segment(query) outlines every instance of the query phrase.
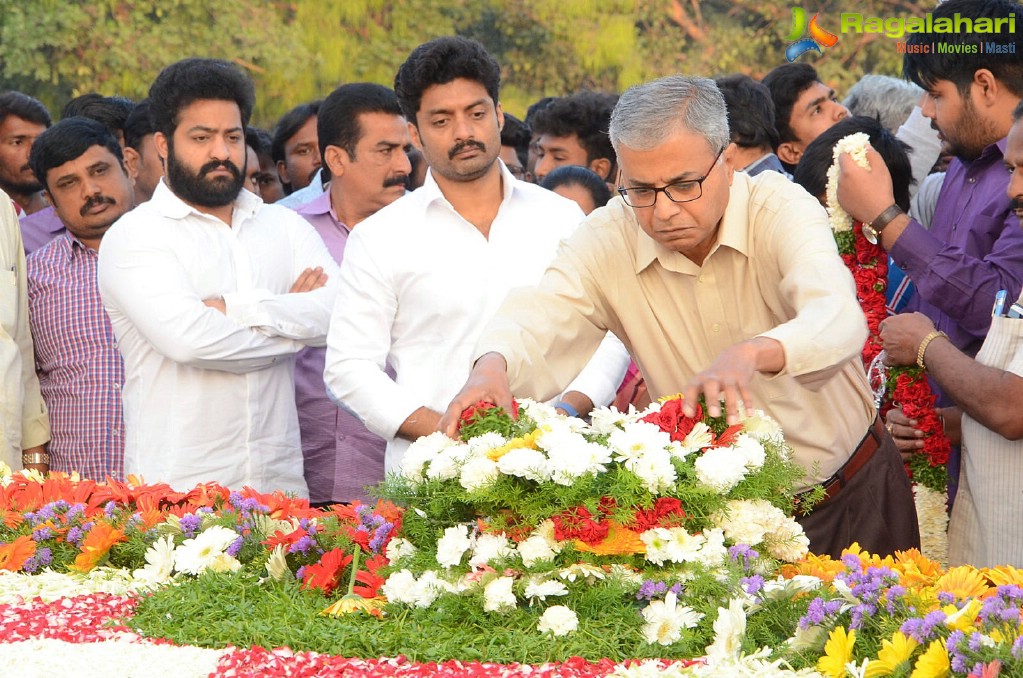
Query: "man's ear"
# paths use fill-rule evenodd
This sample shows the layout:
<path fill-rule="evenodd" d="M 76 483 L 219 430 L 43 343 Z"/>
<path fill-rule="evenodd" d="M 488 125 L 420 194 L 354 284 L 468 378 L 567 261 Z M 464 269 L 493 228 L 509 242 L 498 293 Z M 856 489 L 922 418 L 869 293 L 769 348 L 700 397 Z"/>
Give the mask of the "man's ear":
<path fill-rule="evenodd" d="M 352 161 L 346 150 L 334 145 L 328 145 L 325 149 L 323 156 L 323 162 L 329 170 L 332 178 L 341 177 L 344 173 L 348 163 Z"/>
<path fill-rule="evenodd" d="M 976 92 L 979 102 L 983 105 L 989 106 L 997 102 L 999 94 L 1001 90 L 1001 84 L 990 70 L 985 68 L 975 71 L 971 88 L 970 97 Z"/>
<path fill-rule="evenodd" d="M 783 142 L 778 147 L 776 154 L 783 163 L 790 165 L 797 165 L 803 154 L 803 148 L 795 142 Z"/>
<path fill-rule="evenodd" d="M 141 159 L 137 150 L 131 147 L 126 147 L 123 149 L 124 163 L 128 175 L 134 183 L 139 173 L 139 164 Z"/>
<path fill-rule="evenodd" d="M 290 178 L 287 171 L 287 164 L 283 161 L 277 161 L 276 164 L 278 175 L 282 184 L 290 185 Z"/>
<path fill-rule="evenodd" d="M 411 140 L 414 146 L 421 151 L 423 150 L 423 146 L 419 132 L 418 128 L 413 122 L 408 122 L 408 128 Z"/>
<path fill-rule="evenodd" d="M 612 179 L 610 175 L 613 165 L 612 161 L 607 158 L 596 158 L 589 163 L 589 168 L 606 182 L 610 182 Z"/>
<path fill-rule="evenodd" d="M 169 155 L 169 149 L 167 137 L 160 131 L 154 133 L 154 142 L 158 154 L 165 164 Z"/>

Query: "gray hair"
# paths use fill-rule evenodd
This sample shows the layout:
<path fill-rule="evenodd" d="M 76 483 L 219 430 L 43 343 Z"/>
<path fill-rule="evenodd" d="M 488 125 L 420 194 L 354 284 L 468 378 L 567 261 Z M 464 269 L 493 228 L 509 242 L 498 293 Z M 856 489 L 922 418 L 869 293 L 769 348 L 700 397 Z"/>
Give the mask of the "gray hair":
<path fill-rule="evenodd" d="M 849 90 L 844 103 L 852 115 L 865 116 L 878 119 L 883 127 L 894 132 L 903 124 L 919 101 L 924 90 L 913 83 L 885 75 L 869 74 L 864 76 Z"/>
<path fill-rule="evenodd" d="M 677 133 L 690 133 L 703 136 L 714 151 L 725 147 L 730 141 L 725 101 L 714 81 L 703 77 L 675 75 L 665 77 L 629 88 L 620 98 L 612 113 L 609 131 L 612 144 L 617 152 L 621 144 L 635 150 L 651 150 Z"/>

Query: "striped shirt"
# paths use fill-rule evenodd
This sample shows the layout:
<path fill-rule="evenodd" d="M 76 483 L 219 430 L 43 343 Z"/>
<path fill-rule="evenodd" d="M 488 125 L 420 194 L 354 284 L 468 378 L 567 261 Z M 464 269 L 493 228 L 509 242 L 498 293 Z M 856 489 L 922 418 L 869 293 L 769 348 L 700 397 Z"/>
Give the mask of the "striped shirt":
<path fill-rule="evenodd" d="M 30 323 L 34 340 L 36 361 L 42 395 L 50 412 L 52 438 L 49 448 L 51 470 L 67 472 L 77 471 L 84 477 L 102 481 L 108 476 L 123 479 L 124 437 L 121 398 L 124 368 L 110 322 L 102 304 L 97 284 L 97 252 L 86 247 L 69 233 L 64 233 L 27 258 Z"/>

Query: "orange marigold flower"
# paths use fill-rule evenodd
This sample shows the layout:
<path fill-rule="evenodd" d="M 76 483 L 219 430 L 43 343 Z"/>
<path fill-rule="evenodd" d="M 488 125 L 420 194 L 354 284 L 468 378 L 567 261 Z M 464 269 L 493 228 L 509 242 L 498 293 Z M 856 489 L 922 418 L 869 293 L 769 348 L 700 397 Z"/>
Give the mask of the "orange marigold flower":
<path fill-rule="evenodd" d="M 5 570 L 13 572 L 19 571 L 27 560 L 35 555 L 36 549 L 36 544 L 29 535 L 23 535 L 18 537 L 12 542 L 5 544 L 0 544 L 0 570 Z"/>
<path fill-rule="evenodd" d="M 577 551 L 592 552 L 597 555 L 623 555 L 642 554 L 646 552 L 646 546 L 640 537 L 640 533 L 629 529 L 613 521 L 607 521 L 608 529 L 607 536 L 597 543 L 589 544 L 581 540 L 575 540 L 574 545 Z"/>
<path fill-rule="evenodd" d="M 811 553 L 799 562 L 785 565 L 779 571 L 783 577 L 790 579 L 798 575 L 807 575 L 814 576 L 826 582 L 832 582 L 836 575 L 845 570 L 844 564 L 839 560 L 835 560 L 827 555 L 820 555 Z"/>
<path fill-rule="evenodd" d="M 107 523 L 98 522 L 88 533 L 82 543 L 81 551 L 73 564 L 69 565 L 69 569 L 81 572 L 88 572 L 97 566 L 115 544 L 128 540 L 123 532 Z"/>

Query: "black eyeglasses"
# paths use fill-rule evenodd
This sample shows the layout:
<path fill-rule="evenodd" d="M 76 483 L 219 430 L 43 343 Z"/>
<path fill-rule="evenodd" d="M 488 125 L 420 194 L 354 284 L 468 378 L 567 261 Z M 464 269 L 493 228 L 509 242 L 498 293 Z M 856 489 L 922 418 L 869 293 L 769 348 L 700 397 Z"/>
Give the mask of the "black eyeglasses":
<path fill-rule="evenodd" d="M 627 188 L 619 186 L 617 190 L 628 205 L 637 208 L 643 208 L 653 206 L 656 202 L 657 194 L 663 192 L 670 201 L 677 203 L 684 203 L 699 199 L 702 195 L 702 185 L 712 172 L 723 152 L 724 146 L 717 154 L 708 171 L 699 179 L 681 181 L 660 187 L 649 187 Z"/>

